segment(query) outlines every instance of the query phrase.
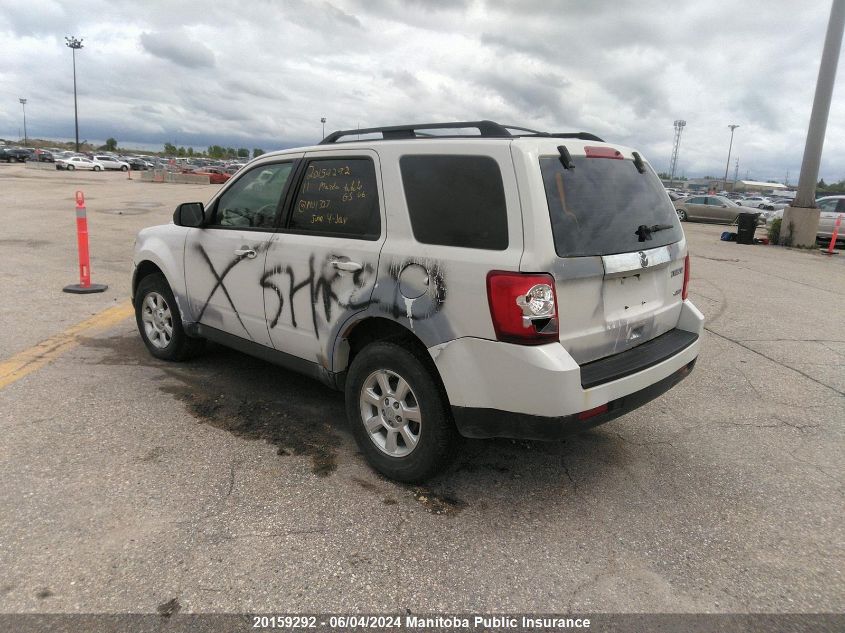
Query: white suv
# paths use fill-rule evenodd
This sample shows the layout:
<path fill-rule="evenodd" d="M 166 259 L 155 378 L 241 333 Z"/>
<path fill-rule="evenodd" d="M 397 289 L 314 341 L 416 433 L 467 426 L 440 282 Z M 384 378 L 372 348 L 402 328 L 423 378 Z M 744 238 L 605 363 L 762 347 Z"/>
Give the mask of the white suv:
<path fill-rule="evenodd" d="M 184 360 L 207 338 L 304 373 L 345 392 L 347 414 L 356 440 L 371 465 L 393 479 L 416 482 L 437 472 L 454 452 L 460 436 L 553 439 L 609 421 L 662 394 L 689 374 L 698 355 L 703 316 L 687 298 L 689 259 L 682 227 L 657 175 L 637 152 L 584 133 L 548 134 L 481 121 L 339 131 L 327 136 L 318 146 L 266 153 L 243 168 L 205 205 L 198 202 L 179 205 L 172 224 L 142 229 L 136 241 L 132 289 L 139 331 L 150 352 L 159 359 Z"/>

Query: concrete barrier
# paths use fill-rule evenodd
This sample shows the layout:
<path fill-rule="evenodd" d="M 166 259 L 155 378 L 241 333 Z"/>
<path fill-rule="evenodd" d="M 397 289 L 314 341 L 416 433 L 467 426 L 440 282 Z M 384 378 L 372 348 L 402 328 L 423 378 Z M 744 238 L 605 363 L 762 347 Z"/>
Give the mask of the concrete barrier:
<path fill-rule="evenodd" d="M 24 164 L 27 169 L 50 170 L 55 171 L 56 167 L 55 163 L 47 162 L 28 161 Z"/>
<path fill-rule="evenodd" d="M 148 170 L 139 172 L 141 182 L 149 182 L 183 184 L 210 184 L 210 179 L 208 175 L 190 174 L 185 174 L 163 170 Z"/>

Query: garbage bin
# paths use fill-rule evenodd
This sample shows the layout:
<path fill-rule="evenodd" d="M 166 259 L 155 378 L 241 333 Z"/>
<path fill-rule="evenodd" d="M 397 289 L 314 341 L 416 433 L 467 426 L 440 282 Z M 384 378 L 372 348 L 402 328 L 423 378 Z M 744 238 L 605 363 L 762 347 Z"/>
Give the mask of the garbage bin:
<path fill-rule="evenodd" d="M 753 244 L 755 232 L 760 214 L 758 213 L 740 213 L 737 222 L 738 228 L 736 241 L 740 244 Z"/>

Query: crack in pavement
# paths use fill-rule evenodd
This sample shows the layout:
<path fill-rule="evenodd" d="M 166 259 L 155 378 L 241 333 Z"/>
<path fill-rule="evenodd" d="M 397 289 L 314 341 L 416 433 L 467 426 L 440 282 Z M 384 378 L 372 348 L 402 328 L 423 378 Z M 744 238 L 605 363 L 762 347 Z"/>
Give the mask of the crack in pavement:
<path fill-rule="evenodd" d="M 813 382 L 832 391 L 841 396 L 845 396 L 845 392 L 823 382 L 796 368 L 781 362 L 772 357 L 744 344 L 740 340 L 729 337 L 713 330 L 705 325 L 704 329 L 714 335 L 720 338 L 735 344 L 774 363 L 779 366 L 784 367 L 801 375 Z"/>

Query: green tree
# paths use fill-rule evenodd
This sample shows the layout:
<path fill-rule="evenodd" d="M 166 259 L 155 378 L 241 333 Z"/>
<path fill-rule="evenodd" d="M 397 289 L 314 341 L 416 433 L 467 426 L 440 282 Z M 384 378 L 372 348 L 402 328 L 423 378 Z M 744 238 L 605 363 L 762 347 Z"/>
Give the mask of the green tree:
<path fill-rule="evenodd" d="M 238 148 L 237 152 L 237 156 L 240 158 L 248 158 L 249 156 L 249 150 L 245 148 Z"/>
<path fill-rule="evenodd" d="M 105 148 L 108 152 L 109 151 L 113 152 L 117 150 L 117 140 L 111 137 L 107 139 L 106 140 L 105 144 Z"/>
<path fill-rule="evenodd" d="M 187 150 L 187 156 L 192 157 L 194 156 L 194 150 L 192 147 L 188 147 Z"/>
<path fill-rule="evenodd" d="M 236 149 L 231 147 L 227 147 L 225 151 L 226 156 L 231 158 L 237 156 L 237 151 Z"/>
<path fill-rule="evenodd" d="M 184 146 L 180 146 L 177 151 L 177 155 L 180 157 L 185 157 L 186 155 L 186 150 Z"/>
<path fill-rule="evenodd" d="M 823 189 L 827 188 L 827 184 L 825 182 L 823 178 L 819 180 L 816 187 L 819 189 Z"/>
<path fill-rule="evenodd" d="M 176 154 L 177 150 L 176 146 L 169 142 L 164 144 L 164 152 L 166 156 L 172 156 Z"/>
<path fill-rule="evenodd" d="M 265 152 L 263 149 L 259 148 L 254 148 L 253 151 L 253 158 L 256 158 L 264 154 Z"/>

